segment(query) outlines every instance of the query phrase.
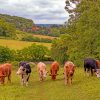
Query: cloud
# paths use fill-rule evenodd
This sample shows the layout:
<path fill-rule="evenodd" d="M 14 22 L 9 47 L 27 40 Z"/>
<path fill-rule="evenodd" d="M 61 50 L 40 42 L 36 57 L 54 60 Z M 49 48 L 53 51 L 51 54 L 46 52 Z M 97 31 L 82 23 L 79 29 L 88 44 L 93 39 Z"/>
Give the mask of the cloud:
<path fill-rule="evenodd" d="M 64 8 L 65 6 L 65 0 L 3 0 L 5 1 L 0 0 L 0 13 L 5 13 L 7 14 L 19 16 L 31 19 L 36 23 L 43 23 L 54 24 L 54 23 L 58 24 L 62 24 L 67 20 L 69 15 L 68 14 L 65 10 Z"/>

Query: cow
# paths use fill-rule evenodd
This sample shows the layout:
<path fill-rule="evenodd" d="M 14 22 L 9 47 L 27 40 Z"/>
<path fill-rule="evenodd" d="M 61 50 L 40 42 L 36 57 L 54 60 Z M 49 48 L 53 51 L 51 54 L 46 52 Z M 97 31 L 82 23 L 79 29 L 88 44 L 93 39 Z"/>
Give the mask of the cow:
<path fill-rule="evenodd" d="M 5 82 L 5 77 L 7 77 L 9 82 L 11 83 L 11 76 L 12 68 L 12 64 L 6 63 L 5 64 L 1 64 L 0 67 L 0 84 L 4 84 Z"/>
<path fill-rule="evenodd" d="M 100 61 L 98 60 L 96 60 L 97 67 L 96 72 L 96 76 L 100 78 Z"/>
<path fill-rule="evenodd" d="M 72 80 L 74 73 L 75 69 L 75 65 L 72 63 L 74 62 L 68 61 L 66 63 L 65 61 L 64 70 L 64 75 L 65 81 L 65 85 L 68 85 L 66 84 L 71 85 L 72 84 Z"/>
<path fill-rule="evenodd" d="M 84 71 L 86 75 L 86 72 L 89 73 L 89 77 L 90 76 L 90 72 L 92 77 L 95 71 L 96 73 L 96 69 L 98 69 L 98 66 L 96 60 L 92 58 L 88 58 L 84 59 Z"/>
<path fill-rule="evenodd" d="M 28 85 L 28 81 L 30 77 L 31 72 L 31 68 L 28 62 L 20 62 L 19 65 L 18 72 L 17 70 L 17 75 L 20 75 L 21 77 L 21 85 L 29 86 Z"/>
<path fill-rule="evenodd" d="M 58 75 L 57 72 L 58 70 L 59 72 L 59 63 L 56 61 L 54 61 L 51 65 L 50 71 L 50 75 L 52 80 L 55 80 L 57 75 Z"/>
<path fill-rule="evenodd" d="M 100 69 L 100 61 L 98 60 L 96 60 L 97 68 Z"/>
<path fill-rule="evenodd" d="M 46 66 L 43 62 L 39 62 L 37 65 L 37 70 L 39 74 L 39 79 L 40 81 L 44 81 L 45 77 L 46 78 L 48 71 L 46 70 Z"/>

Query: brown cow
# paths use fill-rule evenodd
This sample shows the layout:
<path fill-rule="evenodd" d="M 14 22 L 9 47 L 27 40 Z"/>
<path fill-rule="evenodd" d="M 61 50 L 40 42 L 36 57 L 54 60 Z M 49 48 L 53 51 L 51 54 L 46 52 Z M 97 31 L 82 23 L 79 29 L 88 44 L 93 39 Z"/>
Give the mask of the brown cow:
<path fill-rule="evenodd" d="M 59 69 L 59 63 L 56 61 L 54 61 L 51 65 L 50 71 L 50 75 L 52 80 L 55 80 L 57 75 L 58 75 L 57 72 Z"/>
<path fill-rule="evenodd" d="M 37 65 L 37 70 L 39 74 L 39 80 L 42 81 L 46 78 L 47 75 L 46 66 L 43 62 L 39 62 Z"/>
<path fill-rule="evenodd" d="M 6 64 L 1 64 L 0 67 L 0 83 L 3 84 L 4 84 L 5 81 L 5 77 L 8 77 L 8 81 L 11 82 L 11 75 L 12 65 L 8 63 L 4 63 Z"/>
<path fill-rule="evenodd" d="M 100 68 L 100 61 L 98 60 L 96 60 L 97 66 L 99 70 Z"/>
<path fill-rule="evenodd" d="M 96 76 L 100 78 L 100 61 L 98 60 L 96 60 L 97 67 L 96 72 Z"/>
<path fill-rule="evenodd" d="M 65 85 L 69 84 L 70 86 L 72 83 L 72 78 L 74 74 L 75 69 L 74 66 L 75 66 L 71 61 L 67 61 L 64 66 L 64 75 L 65 81 Z"/>

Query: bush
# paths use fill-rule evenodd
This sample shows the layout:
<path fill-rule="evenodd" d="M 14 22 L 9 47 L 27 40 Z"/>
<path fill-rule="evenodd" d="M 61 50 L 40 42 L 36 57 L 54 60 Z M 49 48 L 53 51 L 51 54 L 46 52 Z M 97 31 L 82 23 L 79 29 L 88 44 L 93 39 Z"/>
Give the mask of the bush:
<path fill-rule="evenodd" d="M 14 56 L 15 56 L 15 60 L 18 61 L 35 61 L 44 60 L 45 58 L 45 54 L 46 56 L 48 51 L 49 53 L 49 50 L 47 49 L 48 48 L 42 45 L 38 45 L 34 44 L 30 46 L 21 50 L 17 50 Z"/>
<path fill-rule="evenodd" d="M 13 59 L 13 52 L 7 47 L 0 46 L 0 62 L 2 62 L 9 61 Z"/>
<path fill-rule="evenodd" d="M 51 43 L 53 41 L 50 39 L 42 38 L 34 37 L 30 35 L 29 36 L 25 36 L 20 40 L 24 41 L 35 42 L 40 42 Z"/>

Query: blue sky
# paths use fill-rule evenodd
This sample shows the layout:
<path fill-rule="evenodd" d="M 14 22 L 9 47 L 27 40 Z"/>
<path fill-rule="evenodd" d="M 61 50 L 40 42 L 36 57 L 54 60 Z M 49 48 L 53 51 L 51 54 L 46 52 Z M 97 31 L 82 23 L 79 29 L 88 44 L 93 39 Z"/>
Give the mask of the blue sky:
<path fill-rule="evenodd" d="M 12 15 L 19 16 L 31 19 L 37 24 L 62 24 L 67 20 L 69 15 L 68 14 L 65 10 L 64 8 L 65 6 L 65 0 L 0 0 L 0 13 L 8 14 Z"/>

